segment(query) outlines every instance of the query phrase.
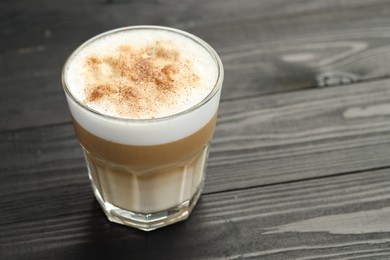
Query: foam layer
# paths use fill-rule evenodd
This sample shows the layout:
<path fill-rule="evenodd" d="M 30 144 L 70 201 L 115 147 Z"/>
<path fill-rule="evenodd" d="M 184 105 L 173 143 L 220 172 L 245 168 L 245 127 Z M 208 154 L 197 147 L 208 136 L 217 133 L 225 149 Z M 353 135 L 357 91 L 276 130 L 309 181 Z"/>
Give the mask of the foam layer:
<path fill-rule="evenodd" d="M 72 54 L 64 68 L 63 75 L 64 86 L 72 116 L 81 126 L 100 137 L 115 142 L 133 145 L 152 145 L 175 141 L 193 133 L 205 125 L 216 113 L 218 106 L 223 76 L 222 64 L 214 51 L 203 41 L 193 36 L 183 32 L 168 28 L 147 26 L 141 27 L 124 28 L 98 36 L 87 42 Z M 190 108 L 204 103 L 200 108 L 195 110 Z"/>
<path fill-rule="evenodd" d="M 146 119 L 157 118 L 172 115 L 190 108 L 205 98 L 210 92 L 214 86 L 218 73 L 215 62 L 206 50 L 186 37 L 166 31 L 135 30 L 131 31 L 120 32 L 100 38 L 84 47 L 82 52 L 78 52 L 71 60 L 67 69 L 67 77 L 69 89 L 76 99 L 80 101 L 85 105 L 99 112 L 112 116 L 135 119 Z"/>

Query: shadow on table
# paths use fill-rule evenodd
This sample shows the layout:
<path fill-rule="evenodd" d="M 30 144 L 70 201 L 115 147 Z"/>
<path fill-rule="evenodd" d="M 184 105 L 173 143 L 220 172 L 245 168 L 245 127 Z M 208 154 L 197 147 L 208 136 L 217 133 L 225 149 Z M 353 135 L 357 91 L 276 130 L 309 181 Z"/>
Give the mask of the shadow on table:
<path fill-rule="evenodd" d="M 224 239 L 229 236 L 231 232 L 225 229 L 217 230 L 213 230 L 202 225 L 199 218 L 195 216 L 197 209 L 202 204 L 196 206 L 192 215 L 185 221 L 177 223 L 173 225 L 149 232 L 142 231 L 132 228 L 109 222 L 96 201 L 94 201 L 90 220 L 85 229 L 86 237 L 85 243 L 79 244 L 69 252 L 71 259 L 91 259 L 94 257 L 112 259 L 183 259 L 200 258 L 204 256 L 218 255 L 218 249 L 213 247 L 213 242 Z"/>

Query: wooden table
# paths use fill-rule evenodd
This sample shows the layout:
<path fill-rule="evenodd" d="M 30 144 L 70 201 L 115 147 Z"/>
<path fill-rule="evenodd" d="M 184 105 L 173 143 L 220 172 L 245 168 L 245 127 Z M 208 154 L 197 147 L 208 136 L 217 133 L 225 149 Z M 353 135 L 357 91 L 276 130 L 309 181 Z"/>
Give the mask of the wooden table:
<path fill-rule="evenodd" d="M 94 257 L 115 259 L 390 259 L 390 0 L 245 0 L 153 1 L 99 0 L 35 1 L 0 1 L 0 259 L 90 259 Z M 95 200 L 91 190 L 81 150 L 75 136 L 61 85 L 60 74 L 64 61 L 73 49 L 92 36 L 113 28 L 140 24 L 153 24 L 175 27 L 195 34 L 209 42 L 219 53 L 225 65 L 225 80 L 216 132 L 213 140 L 204 192 L 189 220 L 152 232 L 144 232 L 108 222 Z"/>

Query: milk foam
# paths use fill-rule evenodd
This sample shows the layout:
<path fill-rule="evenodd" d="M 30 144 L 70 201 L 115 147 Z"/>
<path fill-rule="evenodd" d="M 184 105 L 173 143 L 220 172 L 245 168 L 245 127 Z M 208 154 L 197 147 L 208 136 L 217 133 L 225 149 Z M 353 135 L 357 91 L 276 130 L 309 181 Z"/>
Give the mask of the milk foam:
<path fill-rule="evenodd" d="M 150 27 L 137 27 L 121 29 L 95 37 L 83 45 L 72 54 L 64 68 L 63 75 L 63 80 L 71 113 L 75 120 L 88 131 L 102 138 L 115 142 L 132 145 L 153 145 L 165 143 L 181 139 L 197 131 L 210 121 L 217 111 L 223 76 L 223 69 L 219 57 L 208 45 L 198 38 L 183 32 L 162 27 Z M 204 104 L 196 109 L 190 109 L 199 104 Z"/>

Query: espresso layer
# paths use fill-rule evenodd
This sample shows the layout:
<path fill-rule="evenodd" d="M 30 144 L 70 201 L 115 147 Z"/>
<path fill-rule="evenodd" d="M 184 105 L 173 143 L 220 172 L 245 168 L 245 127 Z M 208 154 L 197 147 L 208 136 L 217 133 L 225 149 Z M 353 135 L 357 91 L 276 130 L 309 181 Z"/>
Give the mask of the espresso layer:
<path fill-rule="evenodd" d="M 75 130 L 81 144 L 86 150 L 97 158 L 117 164 L 126 165 L 130 165 L 133 167 L 153 167 L 172 164 L 186 160 L 190 158 L 200 151 L 210 140 L 213 134 L 217 116 L 216 113 L 207 124 L 199 130 L 191 135 L 183 139 L 165 144 L 145 146 L 140 146 L 126 145 L 105 140 L 93 134 L 82 127 L 80 125 L 76 120 L 73 120 Z M 180 129 L 173 129 L 176 131 L 180 131 Z"/>

